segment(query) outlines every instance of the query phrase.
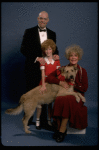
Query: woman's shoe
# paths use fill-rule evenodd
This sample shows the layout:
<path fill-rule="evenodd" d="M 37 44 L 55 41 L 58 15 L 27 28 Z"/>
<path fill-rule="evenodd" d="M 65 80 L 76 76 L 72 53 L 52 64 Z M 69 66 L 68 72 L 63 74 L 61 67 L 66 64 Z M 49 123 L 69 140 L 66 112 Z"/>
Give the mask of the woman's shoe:
<path fill-rule="evenodd" d="M 64 140 L 65 136 L 67 133 L 67 128 L 66 131 L 64 133 L 60 132 L 59 131 L 56 139 L 56 142 L 62 142 Z"/>
<path fill-rule="evenodd" d="M 59 131 L 57 129 L 53 135 L 53 139 L 56 139 L 59 133 Z"/>

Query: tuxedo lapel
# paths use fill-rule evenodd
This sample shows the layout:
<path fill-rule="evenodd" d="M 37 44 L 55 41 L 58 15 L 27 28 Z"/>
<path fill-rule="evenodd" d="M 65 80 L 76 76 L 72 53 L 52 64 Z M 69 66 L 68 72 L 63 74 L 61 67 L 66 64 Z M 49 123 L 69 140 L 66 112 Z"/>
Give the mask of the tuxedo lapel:
<path fill-rule="evenodd" d="M 48 27 L 47 30 L 47 39 L 50 39 L 50 35 Z"/>
<path fill-rule="evenodd" d="M 41 45 L 40 40 L 38 29 L 38 26 L 36 26 L 35 33 L 35 39 L 39 45 Z"/>
<path fill-rule="evenodd" d="M 54 39 L 55 37 L 54 32 L 53 32 L 47 28 L 47 38 L 49 39 L 53 39 L 51 40 L 56 41 Z"/>

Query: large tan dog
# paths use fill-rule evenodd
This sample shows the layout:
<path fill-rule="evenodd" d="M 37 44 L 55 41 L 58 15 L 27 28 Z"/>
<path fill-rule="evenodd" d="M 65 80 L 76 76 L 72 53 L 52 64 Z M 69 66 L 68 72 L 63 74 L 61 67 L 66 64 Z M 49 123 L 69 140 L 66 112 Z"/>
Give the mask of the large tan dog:
<path fill-rule="evenodd" d="M 61 86 L 54 84 L 50 84 L 46 83 L 47 90 L 44 94 L 40 94 L 39 89 L 40 91 L 41 86 L 37 86 L 37 87 L 31 90 L 25 94 L 22 95 L 20 99 L 19 104 L 16 108 L 7 109 L 5 113 L 12 115 L 16 115 L 21 113 L 23 109 L 25 113 L 25 114 L 22 120 L 23 122 L 23 123 L 25 130 L 26 133 L 30 133 L 32 132 L 28 130 L 29 128 L 29 126 L 27 126 L 28 122 L 28 121 L 32 115 L 33 115 L 35 110 L 38 104 L 39 105 L 44 104 L 48 104 L 55 100 L 56 97 L 59 96 L 72 95 L 76 97 L 76 101 L 79 102 L 81 97 L 83 102 L 85 102 L 85 98 L 79 93 L 74 92 L 73 85 L 70 85 L 68 90 L 67 90 Z M 77 68 L 75 68 L 72 66 L 67 66 L 62 68 L 61 69 L 61 73 L 64 77 L 65 75 L 65 79 L 72 80 L 72 81 L 75 80 L 75 79 Z"/>

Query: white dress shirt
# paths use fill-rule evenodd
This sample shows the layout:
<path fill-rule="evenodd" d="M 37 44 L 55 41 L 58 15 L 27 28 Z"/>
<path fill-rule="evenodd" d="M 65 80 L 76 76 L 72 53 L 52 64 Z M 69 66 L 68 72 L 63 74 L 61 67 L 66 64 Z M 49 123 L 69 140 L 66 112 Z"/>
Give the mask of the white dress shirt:
<path fill-rule="evenodd" d="M 45 32 L 42 31 L 41 33 L 38 27 L 38 29 L 40 40 L 41 45 L 46 39 L 47 41 L 47 31 Z M 38 57 L 37 57 L 34 62 L 35 64 L 36 62 L 36 61 Z M 46 29 L 45 27 L 44 29 Z"/>
<path fill-rule="evenodd" d="M 46 39 L 47 41 L 47 31 L 45 32 L 41 31 L 43 32 L 40 32 L 39 29 L 38 30 L 40 39 L 40 43 L 42 44 Z M 46 29 L 45 27 L 44 29 Z"/>

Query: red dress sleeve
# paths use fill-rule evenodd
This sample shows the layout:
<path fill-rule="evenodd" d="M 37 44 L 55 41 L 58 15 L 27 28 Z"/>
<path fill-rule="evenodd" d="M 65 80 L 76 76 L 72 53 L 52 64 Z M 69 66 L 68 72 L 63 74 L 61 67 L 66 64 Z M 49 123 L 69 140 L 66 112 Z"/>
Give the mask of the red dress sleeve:
<path fill-rule="evenodd" d="M 45 69 L 45 65 L 41 64 L 40 65 L 40 70 L 41 70 Z"/>
<path fill-rule="evenodd" d="M 61 75 L 61 71 L 57 69 L 56 71 L 57 73 L 57 78 L 61 81 L 65 81 L 65 77 Z"/>
<path fill-rule="evenodd" d="M 62 66 L 60 66 L 60 61 L 58 60 L 56 61 L 57 63 L 56 67 L 57 71 L 56 69 L 57 78 L 61 81 L 65 81 L 65 77 L 61 75 L 61 71 L 58 69 Z"/>
<path fill-rule="evenodd" d="M 61 71 L 57 69 L 55 71 L 48 75 L 47 79 L 46 77 L 46 82 L 50 83 L 51 84 L 59 84 L 60 81 L 65 81 L 65 77 L 61 75 Z"/>
<path fill-rule="evenodd" d="M 56 69 L 60 68 L 61 67 L 60 62 L 59 60 L 56 60 Z"/>
<path fill-rule="evenodd" d="M 47 79 L 46 77 L 46 82 L 50 83 L 51 84 L 59 84 L 60 81 L 57 77 L 56 79 L 57 75 L 57 70 L 55 70 L 55 71 L 48 75 Z"/>

